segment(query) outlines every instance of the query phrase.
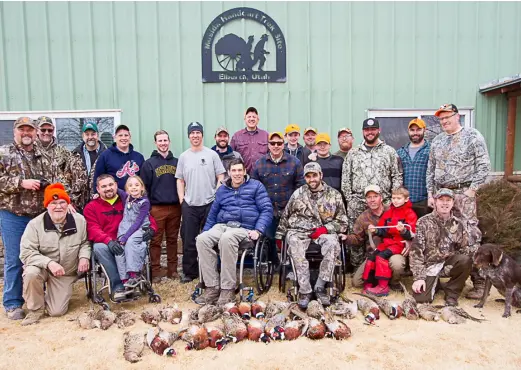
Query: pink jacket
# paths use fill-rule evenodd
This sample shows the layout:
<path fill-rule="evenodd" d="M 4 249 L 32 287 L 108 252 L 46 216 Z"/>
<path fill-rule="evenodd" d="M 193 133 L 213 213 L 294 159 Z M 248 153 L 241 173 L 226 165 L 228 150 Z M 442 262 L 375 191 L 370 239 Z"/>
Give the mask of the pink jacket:
<path fill-rule="evenodd" d="M 233 150 L 238 152 L 242 157 L 246 166 L 247 173 L 251 175 L 252 170 L 254 165 L 257 160 L 268 152 L 268 132 L 257 127 L 257 131 L 250 132 L 245 129 L 240 130 L 235 133 L 232 138 L 230 144 Z"/>

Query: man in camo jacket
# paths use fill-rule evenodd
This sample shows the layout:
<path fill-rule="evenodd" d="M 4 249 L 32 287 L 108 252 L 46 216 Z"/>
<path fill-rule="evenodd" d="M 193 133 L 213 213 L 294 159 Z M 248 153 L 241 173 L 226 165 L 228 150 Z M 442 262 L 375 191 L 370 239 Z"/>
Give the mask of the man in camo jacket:
<path fill-rule="evenodd" d="M 490 160 L 486 144 L 482 135 L 474 128 L 461 126 L 458 108 L 453 104 L 445 104 L 438 109 L 435 114 L 438 118 L 444 132 L 439 134 L 432 142 L 427 171 L 427 188 L 430 208 L 434 206 L 433 194 L 442 187 L 454 191 L 455 214 L 460 216 L 465 222 L 471 239 L 471 244 L 476 245 L 481 242 L 481 233 L 479 229 L 476 208 L 476 192 L 480 186 L 484 184 L 490 171 Z M 484 285 L 484 279 L 480 277 L 475 267 L 470 275 L 474 286 L 472 290 L 467 294 L 466 299 L 480 299 L 483 293 Z"/>
<path fill-rule="evenodd" d="M 342 197 L 339 192 L 322 181 L 323 174 L 320 165 L 314 161 L 304 165 L 304 173 L 306 184 L 295 190 L 284 210 L 275 235 L 276 240 L 279 245 L 284 237 L 288 247 L 288 253 L 294 261 L 299 287 L 299 297 L 298 304 L 302 309 L 306 308 L 311 298 L 312 288 L 310 282 L 309 264 L 305 257 L 306 251 L 312 241 L 320 246 L 323 259 L 320 265 L 319 275 L 314 289 L 316 297 L 323 305 L 329 305 L 330 301 L 325 289 L 325 284 L 332 281 L 336 258 L 340 252 L 340 247 L 338 233 L 345 232 L 348 224 Z"/>
<path fill-rule="evenodd" d="M 345 197 L 347 206 L 347 213 L 349 228 L 349 233 L 352 233 L 354 224 L 359 215 L 366 209 L 366 202 L 364 192 L 365 188 L 370 185 L 378 185 L 381 190 L 384 205 L 389 205 L 391 198 L 391 191 L 402 186 L 403 180 L 396 150 L 379 139 L 380 131 L 379 121 L 373 118 L 369 118 L 363 121 L 363 131 L 364 143 L 357 147 L 349 151 L 343 164 L 342 175 L 342 191 Z"/>

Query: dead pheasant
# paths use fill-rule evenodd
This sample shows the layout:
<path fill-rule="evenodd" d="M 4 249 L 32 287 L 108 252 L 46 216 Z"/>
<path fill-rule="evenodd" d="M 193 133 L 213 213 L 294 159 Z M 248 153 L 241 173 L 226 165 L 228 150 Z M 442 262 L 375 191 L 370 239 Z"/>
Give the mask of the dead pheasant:
<path fill-rule="evenodd" d="M 226 304 L 225 304 L 223 308 L 224 312 L 228 312 L 230 314 L 235 314 L 240 316 L 240 313 L 237 306 L 236 306 L 235 302 L 230 302 Z"/>
<path fill-rule="evenodd" d="M 238 306 L 238 309 L 242 318 L 246 320 L 248 320 L 251 316 L 251 305 L 247 302 L 240 302 Z"/>
<path fill-rule="evenodd" d="M 450 306 L 444 306 L 441 311 L 441 315 L 442 319 L 450 324 L 461 324 L 466 322 L 466 319 L 453 311 Z"/>
<path fill-rule="evenodd" d="M 271 318 L 285 310 L 289 305 L 290 304 L 286 302 L 276 301 L 269 301 L 266 306 L 265 313 L 265 318 L 267 319 L 271 319 Z"/>
<path fill-rule="evenodd" d="M 285 336 L 284 327 L 286 323 L 286 320 L 291 310 L 297 306 L 295 304 L 291 304 L 286 308 L 282 312 L 275 315 L 268 320 L 265 327 L 265 332 L 271 339 L 276 340 L 284 340 Z"/>
<path fill-rule="evenodd" d="M 355 293 L 356 294 L 370 299 L 374 301 L 378 306 L 383 313 L 391 320 L 399 318 L 403 315 L 403 309 L 400 304 L 395 302 L 391 302 L 385 298 L 377 297 L 371 294 Z"/>
<path fill-rule="evenodd" d="M 403 290 L 404 294 L 403 308 L 405 316 L 408 320 L 418 320 L 420 315 L 419 314 L 417 304 L 415 300 L 410 294 L 403 283 L 401 281 L 400 284 Z"/>
<path fill-rule="evenodd" d="M 221 317 L 223 312 L 223 308 L 221 307 L 216 306 L 212 305 L 204 305 L 198 310 L 197 315 L 198 321 L 200 324 L 204 324 L 204 323 L 216 320 Z"/>
<path fill-rule="evenodd" d="M 83 329 L 92 329 L 96 327 L 100 327 L 100 322 L 94 319 L 96 314 L 93 310 L 89 310 L 91 311 L 81 313 L 76 319 L 72 319 L 68 321 L 75 321 L 77 322 L 79 327 Z"/>
<path fill-rule="evenodd" d="M 205 327 L 208 333 L 209 342 L 209 346 L 212 348 L 217 348 L 217 342 L 223 338 L 225 337 L 225 330 L 224 323 L 221 318 L 218 319 L 210 322 L 204 323 L 204 327 Z"/>
<path fill-rule="evenodd" d="M 153 352 L 159 355 L 168 356 L 176 356 L 176 351 L 170 346 L 174 343 L 175 336 L 168 332 L 163 330 L 159 327 L 153 327 L 148 330 L 146 337 L 147 344 L 151 348 Z"/>
<path fill-rule="evenodd" d="M 427 321 L 439 321 L 440 317 L 440 313 L 439 312 L 436 308 L 429 304 L 419 304 L 417 307 L 419 315 L 421 318 Z"/>
<path fill-rule="evenodd" d="M 247 321 L 247 325 L 248 339 L 256 342 L 261 341 L 266 344 L 270 342 L 269 337 L 265 334 L 264 330 L 266 324 L 262 321 L 256 318 L 252 317 Z"/>
<path fill-rule="evenodd" d="M 326 310 L 326 317 L 325 324 L 329 333 L 331 334 L 331 336 L 338 340 L 348 339 L 351 335 L 351 331 L 347 324 L 340 320 L 335 319 L 330 309 Z"/>
<path fill-rule="evenodd" d="M 446 321 L 450 323 L 453 323 L 446 320 L 445 317 L 449 318 L 453 315 L 460 317 L 464 319 L 468 319 L 477 322 L 481 323 L 483 321 L 487 321 L 484 319 L 479 319 L 474 317 L 467 313 L 464 309 L 457 307 L 456 307 L 447 306 L 443 307 L 441 312 L 442 318 Z"/>
<path fill-rule="evenodd" d="M 263 319 L 265 316 L 266 304 L 262 301 L 256 301 L 252 303 L 251 308 L 252 316 L 258 319 Z"/>
<path fill-rule="evenodd" d="M 243 340 L 248 337 L 248 333 L 247 326 L 239 316 L 234 314 L 225 313 L 223 315 L 223 319 L 225 327 L 225 331 L 226 335 L 235 338 L 235 341 L 238 342 Z"/>
<path fill-rule="evenodd" d="M 365 321 L 369 324 L 374 324 L 376 320 L 379 320 L 380 315 L 380 311 L 377 304 L 371 300 L 363 298 L 357 300 L 358 309 L 361 311 L 364 317 Z"/>
<path fill-rule="evenodd" d="M 114 312 L 106 310 L 101 310 L 97 312 L 95 316 L 95 320 L 99 320 L 100 324 L 100 326 L 99 326 L 102 330 L 106 330 L 112 326 L 116 319 L 116 315 Z"/>
<path fill-rule="evenodd" d="M 168 305 L 164 306 L 159 310 L 161 317 L 162 320 L 172 324 L 179 324 L 181 320 L 182 316 L 182 311 L 181 311 L 176 303 L 172 304 L 174 305 Z"/>
<path fill-rule="evenodd" d="M 307 316 L 320 320 L 325 320 L 324 316 L 325 312 L 324 308 L 322 304 L 316 300 L 313 300 L 309 302 L 306 312 Z"/>
<path fill-rule="evenodd" d="M 335 315 L 345 318 L 353 319 L 358 313 L 358 309 L 357 302 L 349 299 L 342 295 L 340 295 L 340 299 L 331 306 L 330 305 L 331 312 Z"/>
<path fill-rule="evenodd" d="M 134 312 L 127 310 L 123 310 L 117 313 L 115 322 L 120 329 L 121 329 L 134 325 L 136 321 L 136 315 Z"/>
<path fill-rule="evenodd" d="M 195 324 L 191 324 L 188 328 L 180 333 L 180 337 L 183 341 L 187 342 L 186 350 L 203 350 L 209 346 L 209 341 L 207 329 L 205 327 Z"/>
<path fill-rule="evenodd" d="M 327 329 L 326 326 L 323 321 L 320 321 L 315 318 L 310 318 L 309 325 L 307 332 L 307 337 L 310 339 L 315 340 L 322 339 L 325 337 Z"/>
<path fill-rule="evenodd" d="M 136 333 L 132 334 L 128 332 L 124 332 L 124 359 L 132 363 L 135 363 L 141 360 L 141 356 L 144 348 L 145 339 L 143 333 Z"/>
<path fill-rule="evenodd" d="M 303 313 L 298 310 L 292 309 L 291 312 L 295 317 L 294 319 L 286 323 L 284 327 L 284 332 L 285 340 L 293 340 L 305 335 L 308 329 L 309 323 L 309 317 Z"/>
<path fill-rule="evenodd" d="M 148 324 L 156 325 L 160 322 L 161 318 L 161 315 L 159 311 L 156 307 L 147 307 L 149 308 L 144 308 L 141 314 L 141 317 L 144 322 Z"/>

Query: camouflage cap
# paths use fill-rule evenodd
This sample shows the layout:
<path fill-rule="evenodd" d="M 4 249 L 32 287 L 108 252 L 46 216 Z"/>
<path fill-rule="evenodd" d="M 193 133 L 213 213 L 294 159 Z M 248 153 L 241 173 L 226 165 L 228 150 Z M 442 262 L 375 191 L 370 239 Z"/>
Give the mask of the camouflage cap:
<path fill-rule="evenodd" d="M 351 135 L 352 135 L 352 130 L 350 128 L 344 127 L 338 130 L 337 136 L 340 136 L 341 133 L 345 132 Z"/>
<path fill-rule="evenodd" d="M 219 127 L 218 127 L 215 133 L 215 136 L 219 135 L 222 132 L 224 132 L 229 135 L 229 133 L 226 127 L 225 126 L 221 126 Z"/>
<path fill-rule="evenodd" d="M 457 107 L 453 104 L 444 104 L 436 111 L 434 115 L 437 117 L 443 112 L 452 112 L 457 113 L 459 112 Z"/>
<path fill-rule="evenodd" d="M 320 165 L 316 162 L 308 162 L 304 167 L 304 175 L 305 175 L 312 172 L 315 173 L 322 173 L 322 170 Z"/>
<path fill-rule="evenodd" d="M 318 134 L 318 132 L 316 128 L 310 126 L 308 127 L 304 130 L 304 134 L 305 134 L 310 131 L 315 132 L 313 133 Z"/>
<path fill-rule="evenodd" d="M 54 126 L 54 124 L 51 118 L 46 116 L 42 116 L 37 118 L 36 122 L 39 128 L 40 127 L 44 125 L 47 124 Z"/>
<path fill-rule="evenodd" d="M 374 192 L 378 194 L 381 194 L 381 190 L 379 186 L 374 184 L 372 185 L 368 185 L 364 190 L 364 195 L 367 195 L 367 193 L 372 192 Z"/>
<path fill-rule="evenodd" d="M 440 198 L 442 196 L 448 196 L 454 199 L 454 192 L 451 190 L 446 188 L 442 188 L 438 190 L 434 197 L 436 199 Z"/>
<path fill-rule="evenodd" d="M 14 122 L 13 129 L 24 126 L 29 126 L 36 129 L 37 128 L 36 123 L 35 121 L 28 117 L 20 117 Z"/>

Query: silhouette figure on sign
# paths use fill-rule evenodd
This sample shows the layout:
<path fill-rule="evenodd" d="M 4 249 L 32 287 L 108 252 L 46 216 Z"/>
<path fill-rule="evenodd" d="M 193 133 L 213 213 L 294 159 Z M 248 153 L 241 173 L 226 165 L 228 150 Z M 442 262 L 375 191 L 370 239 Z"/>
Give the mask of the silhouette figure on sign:
<path fill-rule="evenodd" d="M 242 38 L 234 34 L 227 34 L 217 41 L 215 48 L 216 57 L 219 64 L 224 70 L 231 72 L 235 72 L 243 70 L 247 71 L 251 71 L 254 65 L 259 62 L 258 70 L 261 71 L 266 59 L 265 54 L 270 54 L 264 48 L 269 35 L 264 34 L 256 44 L 254 52 L 251 51 L 253 46 L 254 36 L 250 35 L 247 42 Z"/>
<path fill-rule="evenodd" d="M 267 34 L 263 34 L 261 38 L 257 43 L 255 47 L 254 53 L 254 57 L 253 61 L 252 66 L 259 62 L 258 71 L 263 71 L 263 67 L 266 60 L 266 57 L 263 55 L 270 54 L 270 53 L 264 49 L 266 43 L 268 39 L 268 35 Z"/>

